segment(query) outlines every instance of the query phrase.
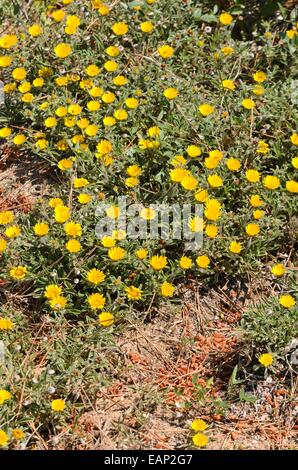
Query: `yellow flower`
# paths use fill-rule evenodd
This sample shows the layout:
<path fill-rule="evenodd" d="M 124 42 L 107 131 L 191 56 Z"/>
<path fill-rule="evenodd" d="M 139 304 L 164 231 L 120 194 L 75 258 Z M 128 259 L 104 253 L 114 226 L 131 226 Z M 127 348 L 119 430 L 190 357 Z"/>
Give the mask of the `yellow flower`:
<path fill-rule="evenodd" d="M 198 202 L 202 202 L 202 203 L 206 202 L 206 201 L 208 197 L 208 191 L 205 189 L 198 189 L 195 194 L 195 198 Z"/>
<path fill-rule="evenodd" d="M 49 284 L 51 285 L 47 285 L 45 291 L 44 290 L 44 295 L 46 298 L 51 300 L 52 299 L 56 297 L 56 298 L 62 295 L 62 288 L 59 286 L 55 284 Z"/>
<path fill-rule="evenodd" d="M 285 295 L 281 295 L 279 299 L 279 304 L 285 308 L 291 308 L 295 306 L 296 302 L 293 296 L 287 294 Z"/>
<path fill-rule="evenodd" d="M 137 107 L 139 103 L 138 99 L 131 97 L 132 98 L 127 98 L 125 101 L 126 106 L 130 109 L 134 109 L 137 108 Z"/>
<path fill-rule="evenodd" d="M 65 404 L 65 400 L 61 399 L 54 399 L 56 400 L 52 400 L 51 404 L 51 408 L 53 411 L 60 412 L 64 410 L 66 406 Z"/>
<path fill-rule="evenodd" d="M 67 299 L 65 297 L 58 295 L 50 299 L 50 307 L 54 310 L 59 310 L 64 309 L 67 303 Z"/>
<path fill-rule="evenodd" d="M 18 41 L 18 40 L 16 35 L 10 35 L 6 34 L 0 37 L 0 47 L 6 49 L 8 49 L 16 45 Z"/>
<path fill-rule="evenodd" d="M 286 187 L 287 191 L 291 192 L 292 193 L 298 193 L 298 182 L 297 182 L 293 180 L 290 180 L 286 182 Z"/>
<path fill-rule="evenodd" d="M 205 230 L 206 235 L 210 238 L 215 238 L 218 234 L 218 230 L 217 226 L 210 224 L 208 225 L 206 225 Z"/>
<path fill-rule="evenodd" d="M 57 22 L 61 22 L 64 18 L 65 16 L 65 12 L 63 10 L 59 9 L 60 10 L 55 10 L 51 13 L 51 17 Z"/>
<path fill-rule="evenodd" d="M 213 174 L 214 175 L 209 175 L 207 179 L 210 186 L 214 188 L 218 188 L 222 186 L 223 186 L 223 181 L 221 177 L 219 175 Z"/>
<path fill-rule="evenodd" d="M 113 24 L 112 29 L 113 33 L 118 36 L 120 36 L 126 34 L 128 32 L 128 28 L 127 24 L 122 22 L 118 22 L 118 23 Z"/>
<path fill-rule="evenodd" d="M 85 130 L 86 135 L 90 136 L 88 137 L 93 137 L 97 134 L 99 129 L 97 125 L 93 124 L 90 125 L 89 124 Z"/>
<path fill-rule="evenodd" d="M 259 195 L 255 194 L 250 197 L 250 204 L 254 207 L 258 207 L 262 206 L 263 203 L 262 200 L 261 200 Z"/>
<path fill-rule="evenodd" d="M 132 300 L 140 300 L 142 297 L 142 290 L 134 286 L 129 286 L 125 288 L 126 293 L 128 298 Z"/>
<path fill-rule="evenodd" d="M 10 223 L 14 220 L 14 215 L 12 211 L 2 211 L 4 212 L 0 212 L 0 225 L 6 225 Z"/>
<path fill-rule="evenodd" d="M 192 266 L 192 262 L 191 258 L 190 258 L 186 256 L 182 256 L 179 261 L 179 266 L 183 269 L 188 269 Z"/>
<path fill-rule="evenodd" d="M 24 80 L 27 74 L 26 70 L 23 68 L 17 68 L 13 70 L 12 75 L 14 79 L 19 81 Z"/>
<path fill-rule="evenodd" d="M 11 134 L 11 129 L 7 127 L 4 127 L 0 129 L 0 137 L 2 138 L 6 138 L 10 136 Z"/>
<path fill-rule="evenodd" d="M 209 267 L 210 261 L 209 257 L 205 255 L 201 255 L 196 258 L 196 262 L 199 268 L 205 269 Z"/>
<path fill-rule="evenodd" d="M 2 430 L 0 428 L 0 447 L 4 447 L 8 444 L 9 440 L 9 438 L 7 434 Z"/>
<path fill-rule="evenodd" d="M 6 318 L 0 317 L 0 332 L 1 330 L 6 331 L 8 331 L 14 328 L 14 324 L 11 320 Z"/>
<path fill-rule="evenodd" d="M 47 117 L 49 118 L 45 119 L 44 123 L 46 127 L 51 128 L 57 125 L 57 119 L 54 117 Z"/>
<path fill-rule="evenodd" d="M 111 326 L 115 321 L 114 316 L 112 313 L 108 312 L 103 312 L 98 315 L 98 320 L 101 326 L 106 327 Z"/>
<path fill-rule="evenodd" d="M 128 118 L 128 114 L 126 110 L 122 109 L 118 109 L 114 111 L 114 114 L 113 114 L 116 119 L 122 121 L 127 119 Z"/>
<path fill-rule="evenodd" d="M 142 32 L 147 33 L 151 33 L 153 31 L 154 27 L 154 25 L 149 21 L 145 21 L 140 24 L 140 28 Z"/>
<path fill-rule="evenodd" d="M 113 82 L 116 86 L 124 86 L 128 81 L 126 77 L 122 75 L 117 75 L 119 76 L 114 77 Z"/>
<path fill-rule="evenodd" d="M 200 218 L 195 216 L 189 220 L 188 226 L 192 232 L 202 232 L 204 228 L 204 222 L 203 218 Z"/>
<path fill-rule="evenodd" d="M 214 221 L 218 219 L 220 217 L 221 213 L 221 206 L 220 202 L 216 199 L 212 198 L 208 198 L 210 199 L 207 199 L 204 212 L 204 216 L 209 220 Z"/>
<path fill-rule="evenodd" d="M 125 179 L 125 185 L 128 187 L 132 187 L 130 188 L 137 186 L 139 183 L 139 179 L 135 177 L 130 177 Z"/>
<path fill-rule="evenodd" d="M 258 83 L 261 83 L 265 81 L 267 77 L 265 73 L 262 71 L 258 71 L 254 73 L 253 76 L 254 81 Z"/>
<path fill-rule="evenodd" d="M 265 89 L 259 84 L 258 84 L 256 85 L 255 85 L 253 89 L 252 90 L 252 91 L 255 95 L 260 96 L 264 94 L 265 93 Z"/>
<path fill-rule="evenodd" d="M 43 86 L 44 84 L 44 79 L 42 78 L 37 78 L 32 81 L 34 82 L 32 82 L 34 87 L 38 88 Z"/>
<path fill-rule="evenodd" d="M 179 167 L 184 165 L 188 162 L 187 161 L 182 155 L 176 155 L 170 162 L 172 166 Z"/>
<path fill-rule="evenodd" d="M 88 186 L 89 182 L 86 178 L 76 178 L 73 180 L 73 184 L 74 188 L 78 189 L 79 188 L 85 188 L 83 187 Z"/>
<path fill-rule="evenodd" d="M 22 101 L 27 103 L 31 103 L 33 101 L 34 97 L 34 95 L 30 93 L 25 93 L 22 98 Z"/>
<path fill-rule="evenodd" d="M 17 280 L 21 280 L 25 278 L 27 273 L 27 268 L 22 266 L 18 266 L 11 269 L 10 270 L 10 275 L 13 279 Z"/>
<path fill-rule="evenodd" d="M 199 106 L 199 111 L 202 115 L 202 116 L 206 117 L 213 113 L 214 111 L 214 107 L 211 105 L 207 103 L 205 103 Z"/>
<path fill-rule="evenodd" d="M 148 250 L 144 249 L 145 248 L 141 248 L 137 250 L 136 251 L 135 253 L 138 259 L 142 260 L 146 258 L 148 254 Z"/>
<path fill-rule="evenodd" d="M 49 205 L 51 208 L 55 208 L 59 206 L 63 206 L 63 202 L 61 198 L 51 198 L 49 202 Z"/>
<path fill-rule="evenodd" d="M 250 169 L 246 171 L 245 176 L 248 181 L 252 183 L 255 183 L 259 181 L 260 179 L 260 175 L 259 171 L 252 169 Z"/>
<path fill-rule="evenodd" d="M 17 226 L 14 225 L 9 227 L 5 230 L 5 235 L 9 238 L 16 238 L 20 235 L 21 231 L 21 229 Z"/>
<path fill-rule="evenodd" d="M 43 31 L 41 26 L 37 24 L 35 24 L 28 28 L 28 32 L 31 36 L 36 37 L 42 34 Z"/>
<path fill-rule="evenodd" d="M 106 302 L 106 300 L 104 296 L 102 294 L 98 293 L 92 293 L 94 294 L 90 294 L 87 298 L 87 301 L 92 310 L 103 309 Z"/>
<path fill-rule="evenodd" d="M 204 166 L 209 169 L 215 169 L 218 165 L 220 161 L 221 160 L 217 157 L 213 156 L 208 156 L 210 157 L 205 158 L 204 162 Z"/>
<path fill-rule="evenodd" d="M 229 249 L 231 253 L 238 254 L 242 251 L 242 247 L 241 243 L 234 241 L 232 241 L 229 246 Z"/>
<path fill-rule="evenodd" d="M 31 86 L 30 82 L 25 82 L 27 81 L 23 82 L 22 81 L 21 85 L 18 86 L 18 90 L 22 93 L 27 93 L 29 90 L 30 92 Z"/>
<path fill-rule="evenodd" d="M 195 157 L 199 157 L 197 156 L 201 155 L 201 150 L 198 146 L 194 145 L 191 145 L 187 147 L 186 151 L 189 156 L 190 157 L 194 158 Z"/>
<path fill-rule="evenodd" d="M 89 270 L 87 274 L 87 280 L 91 283 L 97 285 L 105 280 L 106 276 L 105 275 L 101 270 L 94 268 L 90 270 Z"/>
<path fill-rule="evenodd" d="M 47 235 L 49 231 L 49 226 L 48 224 L 43 222 L 40 222 L 36 224 L 35 225 L 33 228 L 35 235 L 42 237 L 43 236 Z"/>
<path fill-rule="evenodd" d="M 25 436 L 25 434 L 23 430 L 18 428 L 16 428 L 12 430 L 12 436 L 17 440 L 22 440 Z"/>
<path fill-rule="evenodd" d="M 200 447 L 205 447 L 208 443 L 209 439 L 208 438 L 205 434 L 201 433 L 198 433 L 194 435 L 192 439 L 195 446 Z"/>
<path fill-rule="evenodd" d="M 156 213 L 154 209 L 150 208 L 145 208 L 140 211 L 140 217 L 146 220 L 151 220 L 155 218 L 156 217 Z"/>
<path fill-rule="evenodd" d="M 241 104 L 242 104 L 242 106 L 246 109 L 250 110 L 254 108 L 255 108 L 255 102 L 251 99 L 247 98 L 249 99 L 244 99 Z"/>
<path fill-rule="evenodd" d="M 78 240 L 74 239 L 70 239 L 65 245 L 66 249 L 71 253 L 76 253 L 80 251 L 81 249 L 81 244 Z"/>
<path fill-rule="evenodd" d="M 174 54 L 174 50 L 171 46 L 167 45 L 163 45 L 158 48 L 158 52 L 160 56 L 164 59 L 168 59 L 169 58 Z"/>
<path fill-rule="evenodd" d="M 220 23 L 225 26 L 227 26 L 231 24 L 233 20 L 233 16 L 231 14 L 224 12 L 220 14 L 219 19 Z"/>
<path fill-rule="evenodd" d="M 225 46 L 222 48 L 221 49 L 222 54 L 226 56 L 230 55 L 234 52 L 234 48 L 229 46 Z"/>
<path fill-rule="evenodd" d="M 265 211 L 261 210 L 255 210 L 253 213 L 253 215 L 254 219 L 258 220 L 262 218 L 265 215 Z"/>
<path fill-rule="evenodd" d="M 109 72 L 113 72 L 118 69 L 118 64 L 114 61 L 108 61 L 104 63 L 104 68 Z"/>
<path fill-rule="evenodd" d="M 124 258 L 125 254 L 126 254 L 124 249 L 120 247 L 113 247 L 108 250 L 108 255 L 112 261 L 118 261 Z"/>
<path fill-rule="evenodd" d="M 273 362 L 273 356 L 271 354 L 267 353 L 260 355 L 259 359 L 260 364 L 266 367 L 270 366 Z"/>
<path fill-rule="evenodd" d="M 270 175 L 267 175 L 263 180 L 263 185 L 268 189 L 272 190 L 277 189 L 280 185 L 280 181 L 278 177 Z"/>
<path fill-rule="evenodd" d="M 90 112 L 92 112 L 96 111 L 100 108 L 101 104 L 97 101 L 93 100 L 87 103 L 87 107 Z M 83 121 L 87 124 L 83 126 L 79 126 L 82 128 L 85 128 L 89 125 L 89 121 L 86 119 Z M 76 124 L 79 125 L 79 123 Z"/>
<path fill-rule="evenodd" d="M 245 228 L 246 232 L 249 236 L 254 236 L 258 235 L 260 231 L 260 227 L 256 224 L 252 223 L 248 223 Z"/>
<path fill-rule="evenodd" d="M 277 277 L 283 276 L 285 272 L 285 267 L 281 264 L 279 263 L 273 266 L 272 265 L 271 272 L 272 274 Z"/>
<path fill-rule="evenodd" d="M 154 126 L 150 127 L 147 131 L 147 135 L 152 138 L 154 137 L 158 137 L 160 134 L 161 130 L 160 128 L 156 126 Z"/>
<path fill-rule="evenodd" d="M 80 204 L 87 204 L 91 201 L 92 197 L 91 195 L 84 193 L 80 193 L 82 194 L 79 194 L 77 199 Z"/>
<path fill-rule="evenodd" d="M 54 49 L 54 51 L 57 57 L 60 58 L 65 58 L 71 54 L 72 53 L 72 49 L 70 45 L 65 43 L 59 43 Z"/>
<path fill-rule="evenodd" d="M 66 22 L 67 26 L 74 28 L 78 28 L 80 24 L 81 23 L 80 18 L 75 15 L 69 15 L 68 17 L 67 15 Z"/>
<path fill-rule="evenodd" d="M 99 6 L 98 10 L 100 14 L 100 15 L 105 16 L 109 14 L 110 10 L 110 9 L 107 5 L 103 4 L 99 4 L 101 5 Z"/>
<path fill-rule="evenodd" d="M 100 155 L 106 155 L 110 153 L 113 149 L 113 146 L 110 141 L 106 140 L 101 140 L 97 145 L 97 149 Z"/>
<path fill-rule="evenodd" d="M 161 292 L 162 296 L 167 297 L 172 297 L 174 293 L 175 289 L 175 286 L 172 284 L 166 281 L 161 285 Z"/>
<path fill-rule="evenodd" d="M 104 126 L 109 127 L 110 127 L 116 124 L 116 119 L 114 117 L 110 116 L 106 116 L 103 120 L 103 122 Z"/>
<path fill-rule="evenodd" d="M 223 80 L 222 83 L 223 88 L 227 89 L 231 91 L 234 91 L 236 87 L 234 81 L 227 79 L 225 80 Z"/>
<path fill-rule="evenodd" d="M 261 140 L 258 143 L 257 153 L 263 154 L 267 154 L 269 151 L 269 146 L 265 141 Z"/>
<path fill-rule="evenodd" d="M 72 104 L 68 106 L 68 111 L 72 116 L 76 116 L 80 114 L 82 112 L 82 108 L 79 104 L 75 103 Z"/>
<path fill-rule="evenodd" d="M 207 426 L 206 422 L 204 420 L 200 419 L 196 419 L 192 422 L 191 427 L 194 431 L 202 431 L 206 430 Z"/>
<path fill-rule="evenodd" d="M 175 88 L 170 87 L 170 88 L 165 89 L 163 93 L 166 98 L 170 100 L 175 99 L 179 94 L 178 90 Z"/>
<path fill-rule="evenodd" d="M 290 139 L 292 143 L 292 144 L 297 146 L 298 144 L 298 135 L 297 133 L 293 133 L 290 138 Z"/>
<path fill-rule="evenodd" d="M 116 242 L 114 238 L 110 236 L 103 236 L 103 238 L 101 240 L 101 244 L 106 248 L 111 248 L 115 246 Z"/>
<path fill-rule="evenodd" d="M 292 29 L 291 30 L 287 30 L 286 33 L 287 36 L 290 40 L 296 37 L 298 33 L 297 32 L 296 30 Z"/>
<path fill-rule="evenodd" d="M 237 171 L 239 170 L 241 166 L 241 162 L 238 159 L 234 158 L 230 158 L 226 160 L 226 164 L 227 168 L 231 171 Z"/>
<path fill-rule="evenodd" d="M 15 136 L 13 140 L 13 143 L 18 146 L 18 145 L 22 145 L 26 140 L 26 136 L 22 134 L 19 134 Z"/>
<path fill-rule="evenodd" d="M 7 243 L 5 239 L 4 238 L 0 238 L 0 253 L 3 253 L 5 250 L 7 246 Z"/>
<path fill-rule="evenodd" d="M 72 238 L 80 237 L 82 234 L 82 229 L 81 224 L 75 222 L 69 221 L 71 222 L 67 222 L 64 226 L 64 230 L 67 236 L 74 237 Z"/>
<path fill-rule="evenodd" d="M 196 178 L 191 175 L 185 176 L 187 177 L 182 178 L 181 183 L 182 187 L 187 190 L 195 190 L 198 184 L 198 182 Z"/>
<path fill-rule="evenodd" d="M 167 259 L 165 256 L 155 255 L 150 259 L 150 264 L 153 269 L 156 270 L 160 270 L 165 268 L 167 264 Z"/>
<path fill-rule="evenodd" d="M 65 222 L 69 219 L 70 215 L 70 211 L 68 207 L 63 205 L 59 205 L 55 207 L 54 212 L 54 217 L 57 223 L 63 223 Z"/>
<path fill-rule="evenodd" d="M 11 399 L 12 396 L 10 392 L 4 389 L 0 389 L 0 405 L 1 405 L 6 401 L 10 399 Z"/>
<path fill-rule="evenodd" d="M 113 205 L 106 209 L 106 213 L 108 217 L 112 219 L 116 219 L 119 218 L 120 214 L 120 208 L 117 206 Z"/>
<path fill-rule="evenodd" d="M 68 83 L 68 78 L 66 77 L 58 77 L 55 80 L 55 82 L 58 86 L 63 87 L 61 86 L 66 86 Z"/>
<path fill-rule="evenodd" d="M 106 48 L 105 52 L 111 57 L 117 57 L 120 53 L 120 51 L 118 47 L 114 46 L 110 46 Z"/>
<path fill-rule="evenodd" d="M 0 56 L 0 67 L 4 67 L 2 68 L 8 67 L 10 66 L 12 62 L 12 58 L 9 56 Z"/>
<path fill-rule="evenodd" d="M 115 101 L 116 97 L 114 93 L 110 92 L 109 92 L 102 94 L 101 98 L 104 103 L 106 104 L 110 104 Z"/>

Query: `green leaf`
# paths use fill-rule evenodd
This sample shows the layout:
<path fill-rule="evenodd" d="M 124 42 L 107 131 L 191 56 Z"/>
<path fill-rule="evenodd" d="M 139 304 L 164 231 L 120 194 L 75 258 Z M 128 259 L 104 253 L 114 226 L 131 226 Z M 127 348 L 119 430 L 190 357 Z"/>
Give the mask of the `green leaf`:
<path fill-rule="evenodd" d="M 239 393 L 239 397 L 240 401 L 243 401 L 251 403 L 255 403 L 257 401 L 257 397 L 254 396 L 254 395 L 247 393 L 245 393 L 244 387 L 241 387 L 241 389 Z"/>
<path fill-rule="evenodd" d="M 202 15 L 202 10 L 203 9 L 199 8 L 195 10 L 193 14 L 194 19 L 196 20 L 200 20 Z"/>
<path fill-rule="evenodd" d="M 215 21 L 217 21 L 217 17 L 213 14 L 205 14 L 201 16 L 201 21 L 203 21 L 207 23 L 217 22 Z"/>

